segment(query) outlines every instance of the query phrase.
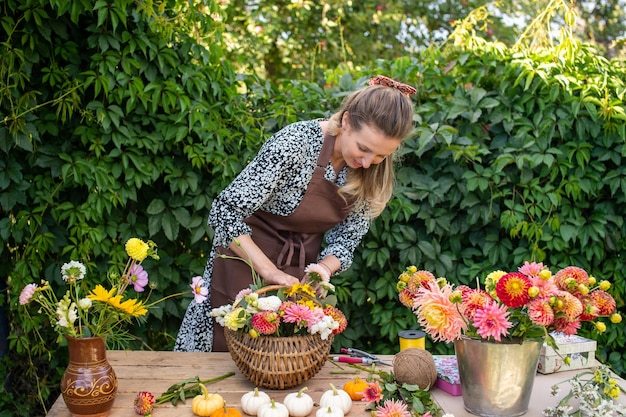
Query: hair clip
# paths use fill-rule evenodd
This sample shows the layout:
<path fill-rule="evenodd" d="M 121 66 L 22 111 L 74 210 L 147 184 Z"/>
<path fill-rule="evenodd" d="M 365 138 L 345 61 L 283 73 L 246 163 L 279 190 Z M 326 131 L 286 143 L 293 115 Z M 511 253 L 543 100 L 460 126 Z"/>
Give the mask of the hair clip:
<path fill-rule="evenodd" d="M 391 78 L 382 75 L 378 75 L 375 77 L 370 79 L 368 82 L 369 86 L 376 85 L 381 85 L 398 89 L 399 91 L 408 96 L 409 95 L 416 94 L 417 90 L 413 87 L 408 85 L 391 79 Z"/>

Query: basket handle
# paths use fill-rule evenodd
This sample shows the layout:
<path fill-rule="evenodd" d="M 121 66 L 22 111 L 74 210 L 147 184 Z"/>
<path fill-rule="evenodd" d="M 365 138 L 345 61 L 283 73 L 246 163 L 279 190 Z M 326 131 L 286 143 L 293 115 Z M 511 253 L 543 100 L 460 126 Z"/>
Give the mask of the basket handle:
<path fill-rule="evenodd" d="M 275 285 L 270 285 L 263 287 L 260 288 L 254 291 L 255 292 L 260 295 L 271 291 L 278 290 L 282 288 L 289 288 L 289 286 L 286 286 L 278 284 L 273 284 Z"/>

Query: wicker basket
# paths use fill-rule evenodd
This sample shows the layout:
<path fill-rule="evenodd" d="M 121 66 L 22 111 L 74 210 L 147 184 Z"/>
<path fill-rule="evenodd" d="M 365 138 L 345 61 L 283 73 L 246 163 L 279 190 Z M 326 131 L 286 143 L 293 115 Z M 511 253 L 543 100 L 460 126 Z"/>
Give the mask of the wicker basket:
<path fill-rule="evenodd" d="M 226 341 L 231 356 L 240 371 L 256 386 L 271 389 L 287 389 L 300 385 L 316 375 L 323 366 L 330 351 L 333 338 L 332 334 L 327 340 L 322 340 L 319 334 L 285 337 L 261 336 L 254 339 L 244 332 L 235 332 L 225 328 Z"/>

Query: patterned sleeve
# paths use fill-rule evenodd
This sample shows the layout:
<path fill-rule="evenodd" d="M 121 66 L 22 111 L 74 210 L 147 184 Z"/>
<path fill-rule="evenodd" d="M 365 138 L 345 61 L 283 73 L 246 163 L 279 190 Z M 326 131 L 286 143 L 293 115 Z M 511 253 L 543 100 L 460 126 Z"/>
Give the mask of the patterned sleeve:
<path fill-rule="evenodd" d="M 264 205 L 277 191 L 281 189 L 280 185 L 285 183 L 284 177 L 290 175 L 299 175 L 297 169 L 307 164 L 307 136 L 302 131 L 290 127 L 290 125 L 272 136 L 264 144 L 257 155 L 242 171 L 215 199 L 210 210 L 208 222 L 213 228 L 215 233 L 213 241 L 214 245 L 226 247 L 238 236 L 252 233 L 251 228 L 242 221 Z"/>
<path fill-rule="evenodd" d="M 367 214 L 366 207 L 364 206 L 359 210 L 355 210 L 343 221 L 329 231 L 326 236 L 326 240 L 327 246 L 322 251 L 320 255 L 320 260 L 327 255 L 334 255 L 340 260 L 341 266 L 337 273 L 347 270 L 352 265 L 354 251 L 361 241 L 363 237 L 369 229 L 371 219 Z"/>

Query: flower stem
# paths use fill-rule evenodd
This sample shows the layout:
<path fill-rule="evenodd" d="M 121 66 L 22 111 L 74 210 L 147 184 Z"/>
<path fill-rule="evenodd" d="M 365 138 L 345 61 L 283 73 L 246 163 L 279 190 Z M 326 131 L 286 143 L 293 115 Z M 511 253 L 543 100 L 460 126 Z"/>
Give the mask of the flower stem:
<path fill-rule="evenodd" d="M 184 403 L 187 398 L 192 398 L 201 393 L 201 389 L 200 384 L 205 385 L 220 381 L 236 374 L 234 372 L 230 372 L 217 377 L 205 380 L 200 380 L 198 376 L 194 377 L 172 385 L 168 389 L 168 390 L 155 400 L 155 404 L 162 404 L 170 401 L 175 407 L 179 400 Z"/>

